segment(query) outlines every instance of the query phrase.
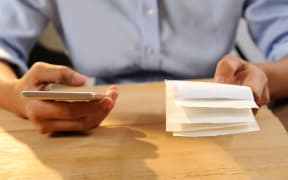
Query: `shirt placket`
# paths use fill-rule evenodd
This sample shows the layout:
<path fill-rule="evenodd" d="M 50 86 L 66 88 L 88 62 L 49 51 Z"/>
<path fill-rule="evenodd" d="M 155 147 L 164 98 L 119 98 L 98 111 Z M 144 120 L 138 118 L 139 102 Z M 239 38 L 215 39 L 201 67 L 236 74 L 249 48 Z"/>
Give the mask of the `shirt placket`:
<path fill-rule="evenodd" d="M 142 0 L 140 7 L 141 15 L 140 13 L 141 22 L 141 26 L 140 24 L 141 29 L 142 41 L 142 65 L 144 69 L 158 70 L 159 66 L 159 57 L 160 49 L 159 36 L 158 7 L 157 0 Z"/>

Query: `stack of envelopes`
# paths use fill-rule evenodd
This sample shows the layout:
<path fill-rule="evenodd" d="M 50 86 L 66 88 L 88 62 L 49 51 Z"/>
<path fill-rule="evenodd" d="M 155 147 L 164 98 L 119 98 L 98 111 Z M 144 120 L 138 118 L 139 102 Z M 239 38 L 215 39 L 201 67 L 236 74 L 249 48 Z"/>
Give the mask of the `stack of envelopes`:
<path fill-rule="evenodd" d="M 258 108 L 258 107 L 254 100 L 252 91 L 250 87 L 217 83 L 186 81 L 174 81 L 168 80 L 165 82 L 166 86 L 166 131 L 173 132 L 173 136 L 186 136 L 190 137 L 205 136 L 211 136 L 232 134 L 256 131 L 258 131 L 259 127 L 253 115 L 252 108 Z"/>

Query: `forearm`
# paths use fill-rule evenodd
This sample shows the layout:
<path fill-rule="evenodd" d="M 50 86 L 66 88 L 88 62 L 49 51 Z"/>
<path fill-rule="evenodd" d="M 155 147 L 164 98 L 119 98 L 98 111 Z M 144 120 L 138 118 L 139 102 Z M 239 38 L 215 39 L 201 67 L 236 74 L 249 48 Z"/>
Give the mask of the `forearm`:
<path fill-rule="evenodd" d="M 267 63 L 260 63 L 256 64 L 257 66 L 263 70 L 266 74 L 268 78 L 269 83 L 268 84 L 270 92 L 271 99 L 286 98 L 288 97 L 288 55 L 280 60 Z"/>
<path fill-rule="evenodd" d="M 16 80 L 17 82 L 17 77 L 10 65 L 5 62 L 0 60 L 0 99 L 1 99 L 0 103 L 0 107 L 6 109 L 10 111 L 13 111 L 14 105 L 13 106 L 14 93 L 13 95 L 14 89 L 13 90 L 15 82 Z"/>

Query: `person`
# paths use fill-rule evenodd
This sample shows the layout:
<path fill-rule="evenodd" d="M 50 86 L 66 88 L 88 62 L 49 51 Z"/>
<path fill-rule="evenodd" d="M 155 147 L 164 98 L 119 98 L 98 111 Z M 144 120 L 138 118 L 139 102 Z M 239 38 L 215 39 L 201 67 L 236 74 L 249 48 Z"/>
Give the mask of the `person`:
<path fill-rule="evenodd" d="M 117 86 L 112 86 L 107 89 L 107 94 L 100 102 L 80 103 L 72 103 L 31 100 L 27 101 L 21 98 L 20 94 L 21 90 L 44 90 L 49 88 L 49 84 L 56 83 L 74 86 L 84 85 L 87 76 L 97 77 L 97 83 L 123 83 L 170 79 L 186 79 L 208 77 L 212 77 L 215 71 L 214 80 L 219 82 L 246 85 L 252 88 L 256 100 L 259 105 L 265 104 L 269 101 L 269 97 L 276 98 L 287 96 L 287 83 L 285 83 L 286 70 L 288 65 L 288 29 L 287 25 L 288 15 L 288 4 L 286 0 L 271 1 L 267 0 L 241 0 L 235 1 L 225 0 L 179 1 L 129 0 L 109 1 L 103 0 L 97 1 L 89 0 L 83 1 L 53 0 L 8 0 L 0 2 L 0 91 L 1 107 L 31 120 L 43 134 L 58 131 L 80 131 L 96 128 L 109 113 L 116 101 L 118 94 Z M 26 65 L 27 55 L 39 35 L 50 20 L 54 23 L 66 46 L 73 63 L 75 70 L 62 66 L 49 64 L 41 62 L 36 63 L 28 70 Z M 245 18 L 249 26 L 251 34 L 257 45 L 265 54 L 269 62 L 258 64 L 253 64 L 235 56 L 227 55 L 234 46 L 237 25 L 241 17 Z"/>

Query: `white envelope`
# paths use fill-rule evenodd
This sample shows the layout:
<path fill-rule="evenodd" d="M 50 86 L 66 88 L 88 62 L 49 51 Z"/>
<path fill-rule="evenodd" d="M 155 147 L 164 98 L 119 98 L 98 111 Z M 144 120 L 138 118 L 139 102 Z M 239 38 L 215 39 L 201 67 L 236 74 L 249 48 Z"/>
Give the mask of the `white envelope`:
<path fill-rule="evenodd" d="M 205 82 L 183 81 L 178 81 L 174 80 L 176 81 L 165 81 L 173 87 L 173 94 L 175 94 L 175 99 L 209 99 L 211 98 L 216 99 L 220 99 L 249 100 L 253 100 L 253 95 L 250 87 L 246 86 L 243 86 L 226 84 L 210 82 Z"/>
<path fill-rule="evenodd" d="M 227 128 L 234 127 L 247 126 L 249 122 L 243 122 L 239 123 L 220 123 L 216 124 L 214 123 L 210 123 L 186 124 L 182 124 L 174 123 L 176 124 L 168 123 L 166 125 L 166 131 L 175 132 L 188 132 L 197 131 L 213 129 Z"/>
<path fill-rule="evenodd" d="M 166 81 L 166 131 L 172 131 L 174 136 L 211 136 L 255 131 L 260 130 L 252 112 L 251 108 L 256 108 L 258 107 L 254 101 L 252 92 L 249 87 L 212 83 L 186 81 Z M 208 92 L 207 96 L 204 95 Z"/>
<path fill-rule="evenodd" d="M 173 136 L 180 136 L 191 137 L 210 136 L 226 135 L 231 134 L 247 133 L 250 132 L 258 131 L 260 130 L 258 125 L 256 121 L 248 123 L 246 126 L 238 126 L 222 128 L 216 128 L 203 130 L 187 132 L 173 132 Z"/>
<path fill-rule="evenodd" d="M 254 100 L 246 100 L 222 99 L 212 99 L 214 98 L 208 99 L 200 99 L 194 98 L 196 99 L 188 99 L 190 100 L 182 99 L 184 100 L 179 99 L 175 99 L 174 102 L 177 105 L 175 106 L 192 107 L 199 107 L 218 108 L 258 108 L 258 107 Z"/>

